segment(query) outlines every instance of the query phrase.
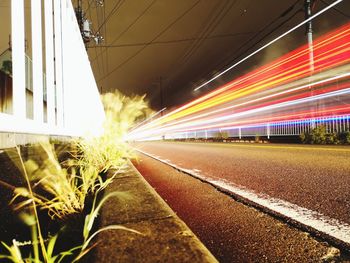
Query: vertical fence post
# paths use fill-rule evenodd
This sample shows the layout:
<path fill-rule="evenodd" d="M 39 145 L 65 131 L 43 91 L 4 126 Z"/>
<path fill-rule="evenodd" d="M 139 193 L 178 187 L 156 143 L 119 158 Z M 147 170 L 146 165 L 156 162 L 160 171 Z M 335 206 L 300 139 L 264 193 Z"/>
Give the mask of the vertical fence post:
<path fill-rule="evenodd" d="M 46 66 L 46 91 L 47 97 L 46 95 L 47 101 L 47 123 L 51 126 L 55 125 L 56 121 L 55 110 L 55 97 L 54 74 L 54 49 L 53 26 L 53 11 L 52 2 L 52 0 L 44 1 L 45 15 L 45 34 Z"/>
<path fill-rule="evenodd" d="M 340 127 L 340 119 L 338 118 L 336 118 L 335 122 L 336 120 L 336 132 L 339 132 L 340 130 L 339 125 Z"/>
<path fill-rule="evenodd" d="M 63 105 L 63 84 L 62 77 L 63 79 L 62 64 L 62 22 L 61 1 L 54 1 L 54 44 L 55 48 L 54 52 L 55 56 L 55 68 L 56 98 L 57 121 L 57 126 L 62 127 L 64 122 L 64 118 L 63 113 L 64 112 Z"/>
<path fill-rule="evenodd" d="M 32 41 L 32 66 L 33 68 L 32 72 L 33 76 L 33 112 L 34 120 L 41 123 L 43 122 L 43 77 L 42 54 L 42 33 L 41 4 L 41 0 L 31 0 L 31 19 Z"/>
<path fill-rule="evenodd" d="M 25 57 L 24 16 L 24 4 L 23 0 L 11 0 L 11 15 L 12 55 L 13 81 L 13 113 L 15 117 L 22 118 L 26 118 L 26 107 L 25 84 Z"/>

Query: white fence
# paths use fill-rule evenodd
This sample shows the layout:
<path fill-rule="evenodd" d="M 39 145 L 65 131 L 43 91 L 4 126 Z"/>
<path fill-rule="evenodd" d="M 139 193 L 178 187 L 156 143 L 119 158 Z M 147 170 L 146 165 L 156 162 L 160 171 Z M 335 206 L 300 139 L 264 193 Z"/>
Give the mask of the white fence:
<path fill-rule="evenodd" d="M 261 136 L 269 137 L 276 136 L 298 136 L 302 133 L 310 132 L 315 127 L 320 126 L 324 126 L 327 132 L 332 133 L 341 133 L 350 131 L 350 115 L 344 115 L 342 116 L 336 116 L 325 118 L 316 118 L 311 120 L 285 121 L 280 122 L 260 125 L 244 126 L 243 127 L 215 129 L 209 130 L 199 130 L 191 132 L 182 132 L 164 136 L 165 139 L 206 139 L 218 137 L 219 134 L 224 133 L 231 138 L 237 138 Z"/>
<path fill-rule="evenodd" d="M 32 67 L 28 67 L 28 60 L 26 64 L 25 43 L 25 13 L 24 8 L 26 0 L 11 0 L 12 81 L 12 95 L 11 99 L 12 113 L 0 113 L 0 132 L 7 132 L 75 136 L 81 136 L 87 134 L 95 134 L 101 131 L 104 114 L 103 108 L 87 54 L 82 40 L 72 4 L 70 0 L 31 0 L 31 27 Z M 28 117 L 28 111 L 26 94 L 29 80 L 32 85 L 32 117 Z"/>

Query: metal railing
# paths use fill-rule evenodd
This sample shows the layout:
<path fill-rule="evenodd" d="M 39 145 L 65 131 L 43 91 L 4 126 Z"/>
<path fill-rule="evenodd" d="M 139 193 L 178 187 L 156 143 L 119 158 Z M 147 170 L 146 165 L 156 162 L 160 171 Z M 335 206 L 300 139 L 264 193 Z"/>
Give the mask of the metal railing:
<path fill-rule="evenodd" d="M 166 134 L 165 139 L 198 139 L 203 138 L 208 139 L 217 137 L 221 133 L 225 132 L 225 135 L 231 138 L 237 138 L 261 136 L 269 137 L 274 136 L 298 136 L 303 133 L 309 133 L 314 127 L 324 126 L 327 133 L 341 133 L 350 131 L 350 115 L 344 115 L 342 116 L 334 116 L 326 118 L 318 118 L 300 121 L 285 121 L 261 125 L 232 128 L 227 128 L 207 130 L 201 130 L 190 132 L 183 132 L 167 135 Z"/>

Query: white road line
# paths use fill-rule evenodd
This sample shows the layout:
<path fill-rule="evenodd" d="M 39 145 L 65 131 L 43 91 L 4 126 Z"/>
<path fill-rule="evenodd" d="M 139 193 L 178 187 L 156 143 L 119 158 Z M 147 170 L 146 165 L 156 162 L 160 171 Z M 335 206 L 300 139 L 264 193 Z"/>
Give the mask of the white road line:
<path fill-rule="evenodd" d="M 198 171 L 183 168 L 176 165 L 167 160 L 164 160 L 157 156 L 150 154 L 136 148 L 138 152 L 155 159 L 172 167 L 199 179 L 207 182 L 220 189 L 247 200 L 261 207 L 264 207 L 273 212 L 286 218 L 288 218 L 304 226 L 308 229 L 312 228 L 317 232 L 328 236 L 333 239 L 338 243 L 350 247 L 350 225 L 341 221 L 322 214 L 283 200 L 276 198 L 274 198 L 264 194 L 259 194 L 251 190 L 239 185 L 237 185 L 224 179 L 215 179 L 201 175 Z"/>

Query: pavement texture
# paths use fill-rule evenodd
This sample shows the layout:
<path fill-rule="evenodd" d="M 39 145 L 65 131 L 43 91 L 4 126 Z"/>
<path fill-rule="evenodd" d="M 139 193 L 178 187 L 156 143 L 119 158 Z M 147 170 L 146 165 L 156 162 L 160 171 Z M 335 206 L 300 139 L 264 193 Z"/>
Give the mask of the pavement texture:
<path fill-rule="evenodd" d="M 88 261 L 101 263 L 108 262 L 218 262 L 193 233 L 149 185 L 131 164 L 129 169 L 117 177 L 113 182 L 106 190 L 104 196 L 106 196 L 111 193 L 118 193 L 117 197 L 110 198 L 103 206 L 101 211 L 100 224 L 101 228 L 111 225 L 116 225 L 125 227 L 140 232 L 140 234 L 124 230 L 108 230 L 99 235 L 97 239 L 98 244 Z"/>
<path fill-rule="evenodd" d="M 342 255 L 338 249 L 331 246 L 314 238 L 307 233 L 294 228 L 283 222 L 259 211 L 234 200 L 230 197 L 220 192 L 210 185 L 178 171 L 150 157 L 140 154 L 140 159 L 134 162 L 137 168 L 143 176 L 201 240 L 220 262 L 349 262 L 346 255 Z M 201 154 L 201 148 L 196 154 L 189 155 L 186 149 L 181 158 L 184 163 L 198 158 Z M 180 155 L 170 143 L 168 156 L 180 158 Z M 215 149 L 215 154 L 222 155 L 226 148 Z M 215 160 L 206 159 L 209 164 L 221 157 L 210 156 Z M 142 145 L 144 149 L 151 146 Z M 223 170 L 217 169 L 216 174 Z"/>
<path fill-rule="evenodd" d="M 215 143 L 145 142 L 136 144 L 135 147 L 184 168 L 197 171 L 206 177 L 227 180 L 241 186 L 259 193 L 278 198 L 341 221 L 350 224 L 350 147 L 346 146 L 333 147 L 329 146 L 319 146 L 276 144 Z"/>

